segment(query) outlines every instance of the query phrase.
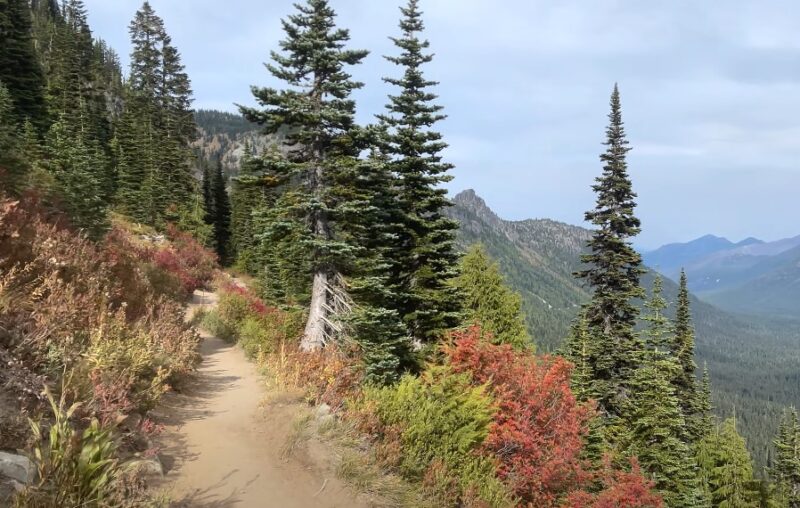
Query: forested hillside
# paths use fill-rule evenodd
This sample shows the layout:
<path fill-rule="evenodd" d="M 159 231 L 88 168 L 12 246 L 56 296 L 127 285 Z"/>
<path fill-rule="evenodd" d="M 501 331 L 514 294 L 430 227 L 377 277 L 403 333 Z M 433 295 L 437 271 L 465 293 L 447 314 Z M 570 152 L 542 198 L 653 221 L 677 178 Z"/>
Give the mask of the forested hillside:
<path fill-rule="evenodd" d="M 732 415 L 735 407 L 741 432 L 747 437 L 750 449 L 760 466 L 768 465 L 772 437 L 784 406 L 800 404 L 800 329 L 793 320 L 771 320 L 729 314 L 692 297 L 693 318 L 697 331 L 697 351 L 699 368 L 707 364 L 713 380 L 712 386 L 717 414 L 723 417 Z M 580 308 L 588 299 L 587 289 L 571 276 L 579 267 L 586 240 L 592 234 L 589 230 L 548 220 L 507 221 L 500 219 L 473 190 L 457 194 L 449 214 L 460 222 L 459 245 L 465 250 L 470 245 L 480 242 L 498 263 L 508 282 L 522 297 L 522 305 L 531 335 L 540 349 L 555 351 L 561 347 Z M 678 294 L 678 285 L 669 280 L 664 280 L 664 297 L 669 303 L 666 312 L 673 317 Z M 645 287 L 652 284 L 652 272 L 642 278 Z"/>

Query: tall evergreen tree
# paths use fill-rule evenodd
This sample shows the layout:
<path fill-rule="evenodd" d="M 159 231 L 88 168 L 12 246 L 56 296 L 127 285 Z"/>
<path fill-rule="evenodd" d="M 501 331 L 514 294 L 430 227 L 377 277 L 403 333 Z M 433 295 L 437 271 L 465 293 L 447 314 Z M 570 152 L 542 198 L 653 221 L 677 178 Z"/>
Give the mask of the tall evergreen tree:
<path fill-rule="evenodd" d="M 676 311 L 676 317 L 674 325 L 672 350 L 681 368 L 675 382 L 682 410 L 687 419 L 690 438 L 694 443 L 702 438 L 706 430 L 704 420 L 702 396 L 696 375 L 697 367 L 695 360 L 695 332 L 691 320 L 690 300 L 686 272 L 681 270 L 679 289 Z"/>
<path fill-rule="evenodd" d="M 427 51 L 430 42 L 419 37 L 424 28 L 417 0 L 410 0 L 402 10 L 401 37 L 392 39 L 400 51 L 400 55 L 384 57 L 403 69 L 401 78 L 383 78 L 387 82 L 399 88 L 399 95 L 390 95 L 386 113 L 378 117 L 388 133 L 383 148 L 390 159 L 390 167 L 396 178 L 397 199 L 394 205 L 400 214 L 395 249 L 391 254 L 390 281 L 398 297 L 396 305 L 412 336 L 425 342 L 440 338 L 444 330 L 458 323 L 458 297 L 448 280 L 456 275 L 457 255 L 453 245 L 457 224 L 442 213 L 449 204 L 442 184 L 453 178 L 447 173 L 453 166 L 442 161 L 441 153 L 446 147 L 439 132 L 433 130 L 434 125 L 445 118 L 441 106 L 434 104 L 437 96 L 429 90 L 438 84 L 423 77 L 422 67 L 434 58 Z"/>
<path fill-rule="evenodd" d="M 497 264 L 490 259 L 482 246 L 476 244 L 461 260 L 459 276 L 453 280 L 464 299 L 464 313 L 467 320 L 478 322 L 484 331 L 489 333 L 494 343 L 501 344 L 510 344 L 518 348 L 532 348 L 533 344 L 527 330 L 521 308 L 521 297 L 507 286 Z"/>
<path fill-rule="evenodd" d="M 31 7 L 28 0 L 2 0 L 0 4 L 0 82 L 3 82 L 11 97 L 14 105 L 14 117 L 19 127 L 27 118 L 42 131 L 48 125 L 44 97 L 44 76 L 34 46 L 31 15 Z"/>
<path fill-rule="evenodd" d="M 210 165 L 207 161 L 203 161 L 202 166 L 202 190 L 204 210 L 204 220 L 206 224 L 213 225 L 215 216 L 214 207 L 214 178 L 212 174 Z"/>
<path fill-rule="evenodd" d="M 698 462 L 700 466 L 701 476 L 714 508 L 754 508 L 758 506 L 758 484 L 753 477 L 752 462 L 744 440 L 737 432 L 734 419 L 728 419 L 705 437 L 698 445 Z"/>
<path fill-rule="evenodd" d="M 123 211 L 144 222 L 158 226 L 167 221 L 176 221 L 202 228 L 202 217 L 196 216 L 201 208 L 192 206 L 199 191 L 193 175 L 192 153 L 189 144 L 194 139 L 196 129 L 191 110 L 191 86 L 178 53 L 165 29 L 163 20 L 157 16 L 149 3 L 145 1 L 128 28 L 133 46 L 125 105 L 117 135 L 119 147 L 118 168 L 117 204 Z"/>
<path fill-rule="evenodd" d="M 252 148 L 248 142 L 244 149 L 244 153 L 237 177 L 233 179 L 231 189 L 231 248 L 237 264 L 250 273 L 257 273 L 256 258 L 257 235 L 254 213 L 266 205 L 264 182 L 261 176 L 264 172 L 264 165 L 262 159 L 254 153 Z"/>
<path fill-rule="evenodd" d="M 777 493 L 782 503 L 790 508 L 800 508 L 800 425 L 796 408 L 790 408 L 785 410 L 780 423 L 778 434 L 773 442 L 776 454 L 774 464 L 770 471 L 771 476 L 777 485 Z"/>
<path fill-rule="evenodd" d="M 581 258 L 588 267 L 575 275 L 587 281 L 593 293 L 591 301 L 583 309 L 593 343 L 590 353 L 590 362 L 594 387 L 600 410 L 607 417 L 617 417 L 621 415 L 643 345 L 634 330 L 639 313 L 633 299 L 644 295 L 638 280 L 643 273 L 641 257 L 631 245 L 630 239 L 640 232 L 640 222 L 634 214 L 635 196 L 627 169 L 626 155 L 629 149 L 623 125 L 619 92 L 616 84 L 611 97 L 611 111 L 607 130 L 606 151 L 600 157 L 604 164 L 603 172 L 593 187 L 597 195 L 596 209 L 586 213 L 586 220 L 597 227 L 588 245 L 591 251 Z"/>
<path fill-rule="evenodd" d="M 711 387 L 710 377 L 707 365 L 704 365 L 702 379 L 697 394 L 697 401 L 695 409 L 695 419 L 694 427 L 690 426 L 689 431 L 702 438 L 707 435 L 713 430 L 714 420 L 712 412 Z"/>
<path fill-rule="evenodd" d="M 212 189 L 213 199 L 213 220 L 215 248 L 222 264 L 227 264 L 230 260 L 229 254 L 230 250 L 230 239 L 231 233 L 230 229 L 231 211 L 229 198 L 226 186 L 226 180 L 224 174 L 221 160 L 218 160 L 215 167 Z"/>
<path fill-rule="evenodd" d="M 287 144 L 292 146 L 287 180 L 293 182 L 291 203 L 284 202 L 283 216 L 291 221 L 308 225 L 309 234 L 305 239 L 309 254 L 312 282 L 309 314 L 302 343 L 304 350 L 321 348 L 331 334 L 331 300 L 341 288 L 341 276 L 352 265 L 359 246 L 342 234 L 341 214 L 353 212 L 342 187 L 351 187 L 354 183 L 348 178 L 360 148 L 355 143 L 358 137 L 354 119 L 355 103 L 350 97 L 352 91 L 362 87 L 346 72 L 346 67 L 360 63 L 368 55 L 367 51 L 346 49 L 350 32 L 335 26 L 335 13 L 326 0 L 308 0 L 304 5 L 296 4 L 297 12 L 282 22 L 286 37 L 281 43 L 282 53 L 273 52 L 269 71 L 287 86 L 283 89 L 253 87 L 253 92 L 262 109 L 241 107 L 246 117 L 263 125 L 266 132 L 273 133 L 288 126 Z"/>

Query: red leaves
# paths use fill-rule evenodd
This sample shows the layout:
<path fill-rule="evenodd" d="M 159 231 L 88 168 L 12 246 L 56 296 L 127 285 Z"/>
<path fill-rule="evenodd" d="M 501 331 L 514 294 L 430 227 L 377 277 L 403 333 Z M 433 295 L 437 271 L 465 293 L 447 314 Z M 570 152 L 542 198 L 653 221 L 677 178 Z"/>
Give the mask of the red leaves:
<path fill-rule="evenodd" d="M 454 346 L 446 350 L 455 372 L 471 372 L 476 383 L 488 384 L 499 409 L 484 445 L 485 450 L 495 455 L 500 461 L 498 473 L 520 497 L 536 506 L 556 506 L 564 493 L 584 481 L 586 474 L 579 456 L 588 421 L 594 415 L 591 406 L 577 402 L 569 387 L 570 364 L 559 357 L 537 357 L 525 352 L 520 352 L 507 345 L 498 346 L 479 340 L 480 332 L 476 326 L 456 334 Z"/>
<path fill-rule="evenodd" d="M 507 345 L 494 345 L 480 339 L 481 331 L 476 325 L 466 330 L 454 333 L 452 345 L 444 349 L 455 372 L 470 372 L 476 384 L 486 384 L 498 407 L 489 435 L 484 442 L 483 449 L 498 459 L 498 474 L 527 506 L 544 507 L 564 506 L 565 499 L 569 508 L 658 508 L 662 506 L 661 498 L 652 492 L 653 484 L 643 477 L 634 459 L 631 472 L 616 470 L 606 462 L 598 473 L 580 456 L 589 421 L 594 417 L 593 404 L 578 403 L 570 389 L 571 364 L 561 357 L 535 356 Z M 582 491 L 592 485 L 601 485 L 601 492 L 594 494 Z"/>
<path fill-rule="evenodd" d="M 569 497 L 567 505 L 570 508 L 659 508 L 663 507 L 663 500 L 652 491 L 654 484 L 643 476 L 636 459 L 631 459 L 631 472 L 614 470 L 607 461 L 600 476 L 603 490 L 596 494 L 590 494 L 586 492 L 576 492 Z"/>

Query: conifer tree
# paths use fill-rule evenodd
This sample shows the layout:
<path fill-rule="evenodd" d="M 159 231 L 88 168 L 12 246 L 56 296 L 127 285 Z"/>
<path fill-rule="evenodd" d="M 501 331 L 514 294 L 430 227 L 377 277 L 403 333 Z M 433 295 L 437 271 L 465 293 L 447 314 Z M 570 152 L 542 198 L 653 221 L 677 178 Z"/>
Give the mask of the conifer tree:
<path fill-rule="evenodd" d="M 651 297 L 645 302 L 644 307 L 649 312 L 642 318 L 648 325 L 644 333 L 646 345 L 651 349 L 660 351 L 664 355 L 672 352 L 672 346 L 674 342 L 669 334 L 669 320 L 665 314 L 668 303 L 663 296 L 663 280 L 660 274 L 656 274 L 654 279 Z"/>
<path fill-rule="evenodd" d="M 262 159 L 254 154 L 251 145 L 247 143 L 244 149 L 244 153 L 237 177 L 233 179 L 231 189 L 231 250 L 237 264 L 249 272 L 255 274 L 258 270 L 256 263 L 256 250 L 257 243 L 254 213 L 266 205 L 264 182 L 260 177 L 264 172 L 264 165 Z"/>
<path fill-rule="evenodd" d="M 517 348 L 527 348 L 532 349 L 533 345 L 527 330 L 521 308 L 521 297 L 508 287 L 496 263 L 490 259 L 482 246 L 475 244 L 461 260 L 459 276 L 453 280 L 464 300 L 463 305 L 465 318 L 469 321 L 476 321 L 481 325 L 482 331 L 488 332 L 492 338 L 492 342 L 498 344 L 510 344 Z"/>
<path fill-rule="evenodd" d="M 44 98 L 44 76 L 34 46 L 31 15 L 31 9 L 28 0 L 4 0 L 0 5 L 0 82 L 3 82 L 13 101 L 15 122 L 19 128 L 27 118 L 41 131 L 47 126 L 47 117 Z"/>
<path fill-rule="evenodd" d="M 390 95 L 386 114 L 378 116 L 387 133 L 383 148 L 388 157 L 391 170 L 396 178 L 397 199 L 394 205 L 399 213 L 399 226 L 394 250 L 390 256 L 390 282 L 398 296 L 397 307 L 412 336 L 422 341 L 430 341 L 441 337 L 444 330 L 456 325 L 458 320 L 458 297 L 448 280 L 456 275 L 457 255 L 454 246 L 454 233 L 458 225 L 443 214 L 449 204 L 442 184 L 453 178 L 447 173 L 453 166 L 442 161 L 441 153 L 446 147 L 439 132 L 433 130 L 434 125 L 445 118 L 441 106 L 434 104 L 437 96 L 429 90 L 438 84 L 423 77 L 422 66 L 432 61 L 433 56 L 426 52 L 430 42 L 419 38 L 424 29 L 417 0 L 409 0 L 407 6 L 401 9 L 401 37 L 391 39 L 400 51 L 400 55 L 384 57 L 403 70 L 401 78 L 383 78 L 386 82 L 400 89 L 398 95 Z"/>
<path fill-rule="evenodd" d="M 202 186 L 202 190 L 204 210 L 204 220 L 206 224 L 213 225 L 215 217 L 214 206 L 214 194 L 213 190 L 214 180 L 211 170 L 210 165 L 207 161 L 203 161 Z"/>
<path fill-rule="evenodd" d="M 695 362 L 695 333 L 691 321 L 691 311 L 687 277 L 685 271 L 681 270 L 679 289 L 673 335 L 672 351 L 680 366 L 680 370 L 675 380 L 678 395 L 683 413 L 686 417 L 691 441 L 696 442 L 703 437 L 706 426 L 704 422 L 702 394 L 700 393 L 696 374 L 697 366 Z"/>
<path fill-rule="evenodd" d="M 790 508 L 800 508 L 800 424 L 797 412 L 794 408 L 784 409 L 777 436 L 773 442 L 775 449 L 775 459 L 774 464 L 769 473 L 777 485 L 777 493 L 782 503 Z"/>
<path fill-rule="evenodd" d="M 0 81 L 0 182 L 3 189 L 9 189 L 13 192 L 18 192 L 22 190 L 24 178 L 27 172 L 27 167 L 22 154 L 22 144 L 14 115 L 14 105 L 8 89 Z"/>
<path fill-rule="evenodd" d="M 690 425 L 689 430 L 701 438 L 709 434 L 713 429 L 714 422 L 712 413 L 711 388 L 711 383 L 707 365 L 704 365 L 702 380 L 697 391 L 697 401 L 695 408 L 694 423 Z"/>
<path fill-rule="evenodd" d="M 282 53 L 273 52 L 269 71 L 286 85 L 283 89 L 253 87 L 253 93 L 263 109 L 242 107 L 242 112 L 246 117 L 263 125 L 266 132 L 273 133 L 288 126 L 287 144 L 292 146 L 286 179 L 292 181 L 292 203 L 284 203 L 283 216 L 293 222 L 308 225 L 307 250 L 310 254 L 311 300 L 302 346 L 306 350 L 321 348 L 332 334 L 330 317 L 331 299 L 335 293 L 342 290 L 341 277 L 353 263 L 359 245 L 342 234 L 341 215 L 359 204 L 348 202 L 346 188 L 352 188 L 351 170 L 359 151 L 357 129 L 354 121 L 355 103 L 350 97 L 352 91 L 361 87 L 346 71 L 346 67 L 360 63 L 368 55 L 367 51 L 346 49 L 350 32 L 335 26 L 335 13 L 326 0 L 309 0 L 304 4 L 296 4 L 297 12 L 282 22 L 286 37 L 281 43 Z"/>
<path fill-rule="evenodd" d="M 667 506 L 702 506 L 702 492 L 697 479 L 697 473 L 693 455 L 684 438 L 685 423 L 672 382 L 677 366 L 669 356 L 657 350 L 645 352 L 644 364 L 635 374 L 633 382 L 637 389 L 629 400 L 629 426 L 623 430 L 629 437 L 628 450 L 638 458 L 643 468 L 656 483 L 656 487 L 665 499 Z"/>
<path fill-rule="evenodd" d="M 102 183 L 97 174 L 97 168 L 103 167 L 107 163 L 100 148 L 87 143 L 80 134 L 66 129 L 67 122 L 57 121 L 51 127 L 46 138 L 46 167 L 54 175 L 57 185 L 57 192 L 74 225 L 83 230 L 92 238 L 99 238 L 108 227 L 107 206 L 103 198 Z"/>
<path fill-rule="evenodd" d="M 125 111 L 119 124 L 117 139 L 120 154 L 118 158 L 116 200 L 118 207 L 135 218 L 152 225 L 161 225 L 166 221 L 177 221 L 202 229 L 202 217 L 198 215 L 199 207 L 192 206 L 199 191 L 193 175 L 191 150 L 189 144 L 194 138 L 196 129 L 191 110 L 191 86 L 178 53 L 165 29 L 163 20 L 157 16 L 149 3 L 145 2 L 135 16 L 129 27 L 133 49 L 131 55 L 130 73 L 125 102 Z"/>
<path fill-rule="evenodd" d="M 221 160 L 218 160 L 215 169 L 212 188 L 213 202 L 213 220 L 215 248 L 220 260 L 223 265 L 229 262 L 230 225 L 231 213 L 229 198 L 226 187 L 226 180 L 223 171 Z"/>
<path fill-rule="evenodd" d="M 607 131 L 606 152 L 600 156 L 604 164 L 603 172 L 593 187 L 597 195 L 596 209 L 586 213 L 586 220 L 597 227 L 588 245 L 591 251 L 581 259 L 588 267 L 575 275 L 586 281 L 593 292 L 591 301 L 583 308 L 592 342 L 590 361 L 595 393 L 602 414 L 612 418 L 620 416 L 628 396 L 629 388 L 643 346 L 634 329 L 639 314 L 633 298 L 644 296 L 638 280 L 643 272 L 640 256 L 631 245 L 630 239 L 640 232 L 640 222 L 634 214 L 635 196 L 627 169 L 626 155 L 629 150 L 622 121 L 619 91 L 615 84 L 611 99 L 611 110 Z"/>
<path fill-rule="evenodd" d="M 714 508 L 754 508 L 758 506 L 758 486 L 753 476 L 752 462 L 744 440 L 736 430 L 735 419 L 728 419 L 706 436 L 698 445 L 698 462 L 700 466 L 701 477 Z"/>

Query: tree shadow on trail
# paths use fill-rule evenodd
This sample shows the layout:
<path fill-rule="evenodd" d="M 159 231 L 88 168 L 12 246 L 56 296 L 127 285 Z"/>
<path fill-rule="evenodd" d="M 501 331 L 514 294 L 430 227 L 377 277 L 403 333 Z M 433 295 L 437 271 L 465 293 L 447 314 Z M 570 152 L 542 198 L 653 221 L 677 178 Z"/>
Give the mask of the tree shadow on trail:
<path fill-rule="evenodd" d="M 238 469 L 233 469 L 221 478 L 218 482 L 203 489 L 199 489 L 185 496 L 181 499 L 170 502 L 170 508 L 226 508 L 234 506 L 241 501 L 239 494 L 236 489 L 226 496 L 221 499 L 218 490 L 223 487 L 231 476 L 238 472 Z M 258 475 L 247 482 L 242 489 L 237 489 L 243 491 L 258 479 Z"/>

